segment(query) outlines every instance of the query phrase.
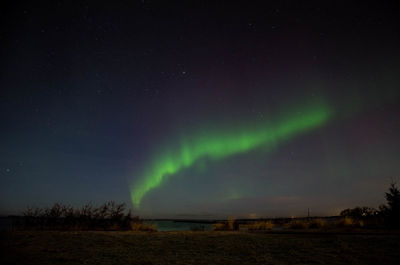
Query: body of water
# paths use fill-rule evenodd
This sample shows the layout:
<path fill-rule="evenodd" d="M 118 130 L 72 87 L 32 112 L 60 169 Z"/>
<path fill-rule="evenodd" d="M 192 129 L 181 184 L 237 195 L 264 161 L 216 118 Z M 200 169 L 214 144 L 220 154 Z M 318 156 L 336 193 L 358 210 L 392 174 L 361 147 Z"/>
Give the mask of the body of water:
<path fill-rule="evenodd" d="M 12 219 L 7 217 L 0 217 L 0 231 L 2 231 L 11 230 L 12 226 Z"/>

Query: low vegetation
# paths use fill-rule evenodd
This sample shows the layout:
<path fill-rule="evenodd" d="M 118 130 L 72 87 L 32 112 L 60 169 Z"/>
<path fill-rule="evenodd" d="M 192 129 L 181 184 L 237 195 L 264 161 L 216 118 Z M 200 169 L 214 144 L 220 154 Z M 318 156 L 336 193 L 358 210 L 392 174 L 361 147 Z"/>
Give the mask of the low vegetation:
<path fill-rule="evenodd" d="M 365 226 L 365 222 L 359 219 L 348 217 L 340 217 L 340 218 L 332 220 L 325 219 L 321 218 L 315 218 L 299 219 L 291 221 L 284 225 L 284 228 L 289 229 L 296 229 L 294 230 L 302 229 L 306 229 L 313 230 L 317 229 L 321 230 L 338 229 L 347 228 L 345 229 L 354 228 L 362 228 Z M 366 228 L 371 228 L 370 226 Z M 378 227 L 373 227 L 376 228 Z"/>
<path fill-rule="evenodd" d="M 307 218 L 285 219 L 276 220 L 272 219 L 268 220 L 261 220 L 250 222 L 241 222 L 231 219 L 227 221 L 214 224 L 213 229 L 215 231 L 232 231 L 237 230 L 260 231 L 266 231 L 275 229 L 278 230 L 332 230 L 343 229 L 347 230 L 352 229 L 395 229 L 400 228 L 400 192 L 395 182 L 392 182 L 388 190 L 385 194 L 387 205 L 380 205 L 379 210 L 369 207 L 358 207 L 346 209 L 341 212 L 339 217 L 331 218 Z"/>
<path fill-rule="evenodd" d="M 214 224 L 213 226 L 213 230 L 216 231 L 231 231 L 238 230 L 239 226 L 235 219 L 229 219 L 225 222 L 222 222 Z"/>
<path fill-rule="evenodd" d="M 82 208 L 75 208 L 57 203 L 48 208 L 28 207 L 21 218 L 16 219 L 13 225 L 13 229 L 20 230 L 70 230 L 74 231 L 91 230 L 116 231 L 125 231 L 129 230 L 144 231 L 157 231 L 155 225 L 151 225 L 145 224 L 138 216 L 132 216 L 131 212 L 126 210 L 125 204 L 119 204 L 111 201 L 103 204 L 98 207 L 88 204 L 84 205 Z"/>
<path fill-rule="evenodd" d="M 275 226 L 274 225 L 272 221 L 256 221 L 251 223 L 247 226 L 249 231 L 266 230 L 273 230 L 271 229 Z"/>
<path fill-rule="evenodd" d="M 311 220 L 308 225 L 308 228 L 313 229 L 321 229 L 327 227 L 327 221 L 325 219 L 319 218 L 315 218 Z"/>
<path fill-rule="evenodd" d="M 116 231 L 157 231 L 156 224 L 147 224 L 137 216 L 132 216 L 131 212 L 126 210 L 125 204 L 118 204 L 111 201 L 95 207 L 89 203 L 80 208 L 75 208 L 57 203 L 49 208 L 28 208 L 23 214 L 23 218 L 17 218 L 13 225 L 13 229 L 18 230 L 70 230 L 74 231 L 89 230 Z M 306 218 L 271 220 L 261 220 L 250 222 L 247 221 L 243 222 L 231 218 L 226 221 L 216 223 L 212 226 L 214 231 L 232 231 L 241 230 L 256 231 L 283 230 L 310 230 L 345 229 L 347 230 L 352 228 L 357 229 L 362 228 L 371 229 L 392 228 L 397 229 L 400 225 L 400 192 L 395 183 L 391 183 L 388 191 L 385 195 L 387 201 L 387 205 L 380 205 L 379 210 L 369 207 L 357 207 L 341 211 L 340 217 L 334 218 Z M 204 227 L 197 227 L 195 226 L 190 229 L 193 231 L 205 231 Z"/>
<path fill-rule="evenodd" d="M 299 220 L 294 220 L 292 221 L 291 221 L 286 224 L 285 224 L 284 228 L 291 229 L 307 229 L 308 227 L 308 223 L 307 221 Z"/>
<path fill-rule="evenodd" d="M 148 231 L 153 232 L 157 231 L 157 228 L 155 224 L 148 224 L 141 222 L 131 222 L 131 229 L 129 230 L 136 231 Z"/>

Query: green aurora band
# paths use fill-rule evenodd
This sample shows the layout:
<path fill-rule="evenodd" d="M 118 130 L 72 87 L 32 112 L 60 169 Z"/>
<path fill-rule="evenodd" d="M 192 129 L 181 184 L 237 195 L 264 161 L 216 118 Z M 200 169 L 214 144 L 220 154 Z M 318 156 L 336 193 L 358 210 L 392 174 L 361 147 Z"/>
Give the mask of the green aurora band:
<path fill-rule="evenodd" d="M 271 148 L 300 134 L 319 127 L 326 123 L 331 116 L 332 112 L 327 105 L 320 105 L 317 107 L 309 107 L 298 112 L 291 112 L 297 114 L 284 118 L 277 122 L 255 126 L 251 129 L 247 128 L 235 128 L 234 130 L 218 131 L 194 134 L 191 138 L 186 137 L 182 137 L 179 145 L 174 148 L 166 148 L 166 152 L 160 152 L 147 169 L 138 183 L 131 187 L 131 198 L 135 207 L 139 208 L 143 197 L 151 190 L 161 185 L 167 176 L 176 174 L 182 170 L 191 167 L 200 159 L 204 158 L 215 160 L 224 158 L 249 151 L 259 147 L 265 146 Z"/>

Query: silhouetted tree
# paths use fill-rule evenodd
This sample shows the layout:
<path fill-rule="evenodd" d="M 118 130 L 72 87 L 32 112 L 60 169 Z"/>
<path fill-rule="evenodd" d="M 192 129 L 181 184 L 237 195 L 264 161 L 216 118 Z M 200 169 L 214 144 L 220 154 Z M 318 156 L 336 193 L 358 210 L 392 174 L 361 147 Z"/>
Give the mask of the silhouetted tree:
<path fill-rule="evenodd" d="M 112 201 L 110 202 L 109 203 L 109 218 L 111 218 L 113 220 L 121 220 L 124 215 L 125 207 L 125 203 L 118 204 L 113 201 Z"/>
<path fill-rule="evenodd" d="M 387 205 L 381 205 L 380 208 L 381 213 L 382 213 L 387 221 L 387 225 L 394 227 L 400 227 L 400 191 L 398 187 L 397 186 L 396 182 L 392 182 L 389 187 L 389 191 L 385 193 L 385 196 L 387 201 Z"/>
<path fill-rule="evenodd" d="M 42 215 L 42 211 L 43 213 L 42 209 L 41 209 L 37 207 L 27 207 L 27 209 L 23 212 L 23 216 L 28 217 L 40 217 L 38 216 Z"/>
<path fill-rule="evenodd" d="M 355 218 L 359 219 L 364 218 L 368 218 L 374 216 L 375 216 L 379 213 L 378 212 L 376 209 L 369 207 L 355 207 L 357 208 L 350 209 L 346 209 L 342 211 L 341 211 L 340 215 L 342 216 Z"/>

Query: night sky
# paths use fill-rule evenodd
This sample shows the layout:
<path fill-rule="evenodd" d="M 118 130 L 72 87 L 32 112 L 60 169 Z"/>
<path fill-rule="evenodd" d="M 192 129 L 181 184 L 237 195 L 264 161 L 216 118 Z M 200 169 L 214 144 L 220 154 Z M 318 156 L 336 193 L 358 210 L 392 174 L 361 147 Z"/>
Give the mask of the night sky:
<path fill-rule="evenodd" d="M 80 206 L 90 201 L 96 205 L 109 200 L 124 202 L 138 214 L 145 217 L 187 218 L 305 216 L 309 207 L 312 215 L 338 214 L 341 209 L 358 206 L 376 206 L 385 202 L 384 193 L 392 180 L 400 180 L 400 59 L 399 10 L 387 3 L 362 1 L 280 1 L 267 3 L 244 1 L 236 4 L 231 1 L 112 1 L 102 4 L 97 1 L 6 1 L 0 9 L 0 214 L 15 214 L 30 206 L 49 206 L 56 202 Z"/>

